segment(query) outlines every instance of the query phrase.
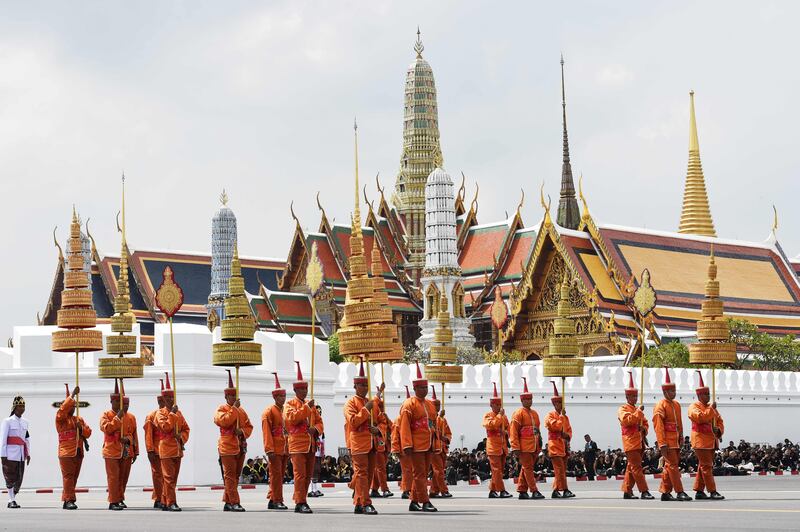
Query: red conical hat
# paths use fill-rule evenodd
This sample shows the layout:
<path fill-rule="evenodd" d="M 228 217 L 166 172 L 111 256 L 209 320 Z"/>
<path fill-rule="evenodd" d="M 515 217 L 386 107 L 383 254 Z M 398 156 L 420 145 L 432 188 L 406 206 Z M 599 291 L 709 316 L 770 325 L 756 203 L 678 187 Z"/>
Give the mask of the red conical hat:
<path fill-rule="evenodd" d="M 530 392 L 529 391 L 527 383 L 527 379 L 526 377 L 522 377 L 523 383 L 523 391 L 520 395 L 520 399 L 532 399 L 532 393 Z"/>
<path fill-rule="evenodd" d="M 439 400 L 436 395 L 436 389 L 435 385 L 431 385 L 432 394 L 431 401 L 435 402 L 439 402 Z"/>
<path fill-rule="evenodd" d="M 675 390 L 675 385 L 670 379 L 669 371 L 669 367 L 668 366 L 664 366 L 665 374 L 665 381 L 662 385 L 662 390 L 666 391 L 667 390 Z"/>
<path fill-rule="evenodd" d="M 629 384 L 628 388 L 625 389 L 625 395 L 627 396 L 631 396 L 638 397 L 638 389 L 635 387 L 633 378 L 633 374 L 630 370 L 629 373 Z"/>
<path fill-rule="evenodd" d="M 353 384 L 368 384 L 368 380 L 365 374 L 364 365 L 364 360 L 362 356 L 360 360 L 359 370 L 359 374 L 353 378 Z"/>
<path fill-rule="evenodd" d="M 551 398 L 551 402 L 555 404 L 556 403 L 560 404 L 562 401 L 562 397 L 559 395 L 557 387 L 555 381 L 550 381 L 553 386 L 554 395 Z"/>
<path fill-rule="evenodd" d="M 297 380 L 293 384 L 293 390 L 303 389 L 308 389 L 308 384 L 303 378 L 299 361 L 295 361 L 297 369 Z"/>
<path fill-rule="evenodd" d="M 169 373 L 165 371 L 165 388 L 162 392 L 162 396 L 170 396 L 174 397 L 174 390 L 170 387 Z"/>
<path fill-rule="evenodd" d="M 410 393 L 409 388 L 406 384 L 405 386 L 406 392 L 406 397 L 407 399 L 411 397 Z"/>
<path fill-rule="evenodd" d="M 65 383 L 66 393 L 66 397 L 69 397 L 70 395 L 70 393 L 69 388 L 67 383 Z"/>
<path fill-rule="evenodd" d="M 490 400 L 490 405 L 493 404 L 501 404 L 501 398 L 498 396 L 496 383 L 493 382 L 493 396 Z"/>
<path fill-rule="evenodd" d="M 286 393 L 285 389 L 282 388 L 279 381 L 277 372 L 273 372 L 273 373 L 275 380 L 275 388 L 272 392 L 273 397 L 275 397 L 279 395 L 285 395 Z"/>
<path fill-rule="evenodd" d="M 428 387 L 428 380 L 423 377 L 418 361 L 416 361 L 416 366 L 417 378 L 414 380 L 412 380 L 412 386 L 415 387 L 419 386 L 423 386 Z"/>
<path fill-rule="evenodd" d="M 696 390 L 696 394 L 699 396 L 701 394 L 706 394 L 710 393 L 710 391 L 709 387 L 705 386 L 703 379 L 702 373 L 698 370 L 695 371 L 697 372 L 699 379 L 699 386 Z"/>
<path fill-rule="evenodd" d="M 228 374 L 228 385 L 226 389 L 225 387 L 224 394 L 225 395 L 233 395 L 235 396 L 237 391 L 235 386 L 234 385 L 232 377 L 231 372 L 230 370 L 226 370 Z"/>
<path fill-rule="evenodd" d="M 119 400 L 121 397 L 119 391 L 119 383 L 117 379 L 115 379 L 115 386 L 114 391 L 110 396 L 111 400 Z"/>

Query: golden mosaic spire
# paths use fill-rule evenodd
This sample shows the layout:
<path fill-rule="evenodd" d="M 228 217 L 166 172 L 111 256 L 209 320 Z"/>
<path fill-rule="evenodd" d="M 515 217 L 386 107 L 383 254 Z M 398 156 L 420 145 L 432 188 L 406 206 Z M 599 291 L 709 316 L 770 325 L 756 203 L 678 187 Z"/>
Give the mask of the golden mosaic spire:
<path fill-rule="evenodd" d="M 717 270 L 712 245 L 708 270 L 708 278 L 705 289 L 705 299 L 701 307 L 702 319 L 697 324 L 697 335 L 698 343 L 689 344 L 690 364 L 714 365 L 721 364 L 727 365 L 732 364 L 736 361 L 736 345 L 730 341 L 729 325 L 723 314 L 723 303 L 720 297 L 720 284 L 717 278 Z"/>
<path fill-rule="evenodd" d="M 256 327 L 256 323 L 251 313 L 245 289 L 238 252 L 238 244 L 234 244 L 233 255 L 231 263 L 231 275 L 229 281 L 229 294 L 224 301 L 225 318 L 221 321 L 221 342 L 212 344 L 212 364 L 216 366 L 236 367 L 262 364 L 261 344 L 253 341 Z"/>
<path fill-rule="evenodd" d="M 391 309 L 381 304 L 380 300 L 375 298 L 375 283 L 368 275 L 361 225 L 358 188 L 358 147 L 357 126 L 354 122 L 355 176 L 355 202 L 352 223 L 350 243 L 349 271 L 350 275 L 347 286 L 342 326 L 338 332 L 340 340 L 340 353 L 355 360 L 362 356 L 369 360 L 393 360 L 392 329 L 393 329 Z"/>
<path fill-rule="evenodd" d="M 94 328 L 96 324 L 96 313 L 93 308 L 92 299 L 92 292 L 89 286 L 89 273 L 84 268 L 84 258 L 81 239 L 80 222 L 73 205 L 73 210 L 68 245 L 66 270 L 64 274 L 64 289 L 61 295 L 62 306 L 57 315 L 57 325 L 60 330 L 54 331 L 51 337 L 51 349 L 56 352 L 75 353 L 101 351 L 103 347 L 102 342 L 102 332 Z"/>
<path fill-rule="evenodd" d="M 683 233 L 716 237 L 700 158 L 694 103 L 694 91 L 690 91 L 690 128 L 689 159 L 684 192 L 683 203 L 678 232 Z"/>
<path fill-rule="evenodd" d="M 543 373 L 545 377 L 574 377 L 583 375 L 584 360 L 579 355 L 579 349 L 576 336 L 576 327 L 575 320 L 569 317 L 572 309 L 569 299 L 571 285 L 567 274 L 565 275 L 560 288 L 560 297 L 557 307 L 557 317 L 554 321 L 554 330 L 549 339 L 549 349 L 543 360 Z"/>

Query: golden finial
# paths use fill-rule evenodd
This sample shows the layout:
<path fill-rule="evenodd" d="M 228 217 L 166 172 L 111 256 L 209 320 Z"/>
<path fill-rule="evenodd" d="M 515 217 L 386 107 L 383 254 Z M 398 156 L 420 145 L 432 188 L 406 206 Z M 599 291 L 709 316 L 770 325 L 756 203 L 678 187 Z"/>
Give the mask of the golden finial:
<path fill-rule="evenodd" d="M 579 197 L 582 203 L 583 207 L 583 216 L 588 216 L 589 212 L 588 206 L 584 195 L 582 189 L 582 184 L 583 176 L 581 172 L 579 179 Z"/>
<path fill-rule="evenodd" d="M 85 224 L 86 230 L 87 235 L 91 242 L 91 249 L 92 255 L 93 255 L 97 254 L 97 250 L 95 240 L 92 235 L 90 231 L 89 226 L 90 218 L 87 218 L 87 220 Z"/>
<path fill-rule="evenodd" d="M 222 192 L 219 197 L 220 202 L 223 206 L 227 206 L 229 199 L 229 197 L 226 191 L 227 190 L 223 188 Z"/>
<path fill-rule="evenodd" d="M 358 128 L 356 119 L 354 117 L 354 152 L 355 174 L 355 180 L 354 197 L 355 203 L 354 207 L 353 222 L 354 232 L 356 231 L 360 233 L 361 224 L 359 200 L 359 185 L 358 162 L 358 139 L 357 130 Z"/>
<path fill-rule="evenodd" d="M 517 213 L 519 214 L 524 204 L 525 197 L 525 193 L 523 188 L 521 188 L 521 198 L 517 208 Z"/>
<path fill-rule="evenodd" d="M 698 235 L 715 237 L 716 233 L 714 228 L 700 156 L 694 102 L 694 91 L 690 91 L 690 124 L 689 157 L 686 178 L 684 188 L 683 202 L 679 224 L 678 232 Z"/>
<path fill-rule="evenodd" d="M 421 33 L 418 25 L 417 32 L 417 39 L 414 48 L 414 50 L 417 54 L 417 58 L 422 58 L 422 53 L 424 50 L 424 46 L 421 40 Z"/>
<path fill-rule="evenodd" d="M 475 214 L 477 213 L 479 189 L 479 185 L 476 181 L 476 189 L 475 194 L 470 206 L 470 210 L 472 210 L 474 215 Z"/>
<path fill-rule="evenodd" d="M 691 89 L 689 93 L 690 97 L 690 138 L 689 151 L 699 151 L 699 143 L 697 131 L 696 122 L 694 100 L 694 91 Z"/>
<path fill-rule="evenodd" d="M 57 248 L 59 253 L 59 260 L 62 264 L 64 261 L 64 257 L 62 248 L 58 242 L 56 236 L 57 226 L 55 226 L 53 232 L 53 238 L 54 244 Z"/>
<path fill-rule="evenodd" d="M 125 175 L 123 171 L 122 176 L 122 196 L 121 215 L 122 223 L 121 225 L 122 241 L 123 247 L 126 243 L 126 227 L 125 222 L 126 224 L 125 213 Z"/>
<path fill-rule="evenodd" d="M 776 236 L 776 232 L 778 228 L 778 215 L 777 210 L 775 205 L 773 204 L 774 219 L 773 221 L 772 232 L 773 236 Z"/>

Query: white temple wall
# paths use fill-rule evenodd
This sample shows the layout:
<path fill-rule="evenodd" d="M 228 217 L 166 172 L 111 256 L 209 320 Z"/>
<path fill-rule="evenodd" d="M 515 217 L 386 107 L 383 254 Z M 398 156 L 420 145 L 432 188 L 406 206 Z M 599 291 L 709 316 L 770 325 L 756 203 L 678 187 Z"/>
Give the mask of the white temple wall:
<path fill-rule="evenodd" d="M 14 348 L 0 351 L 0 362 L 11 360 L 13 366 L 0 372 L 0 409 L 10 413 L 12 397 L 20 392 L 26 399 L 32 438 L 32 463 L 26 472 L 25 487 L 57 487 L 61 485 L 54 421 L 56 410 L 51 404 L 64 398 L 64 382 L 74 385 L 74 355 L 50 352 L 49 335 L 53 327 L 17 327 L 14 334 Z M 204 326 L 175 325 L 175 337 L 178 402 L 192 429 L 181 471 L 180 485 L 220 484 L 216 446 L 218 431 L 212 420 L 215 409 L 223 402 L 222 389 L 227 385 L 224 369 L 210 366 L 212 336 Z M 727 424 L 724 441 L 744 439 L 755 442 L 776 442 L 785 438 L 800 440 L 800 427 L 793 421 L 800 417 L 800 373 L 718 370 L 717 377 L 718 404 Z M 255 339 L 263 345 L 263 365 L 240 369 L 241 400 L 255 428 L 249 442 L 249 458 L 262 454 L 261 412 L 272 403 L 273 371 L 277 372 L 290 397 L 296 373 L 294 360 L 300 360 L 306 381 L 310 378 L 311 338 L 258 332 Z M 627 377 L 627 368 L 587 365 L 584 377 L 568 379 L 566 407 L 574 428 L 576 449 L 586 432 L 603 448 L 620 446 L 616 410 L 623 401 Z M 491 382 L 497 379 L 498 365 L 464 366 L 464 383 L 446 386 L 444 405 L 454 436 L 453 446 L 473 448 L 485 435 L 480 425 L 491 393 Z M 338 365 L 328 362 L 327 344 L 317 339 L 315 350 L 315 399 L 323 407 L 327 453 L 335 456 L 343 443 L 343 405 L 352 394 L 352 380 L 357 366 L 347 363 Z M 104 466 L 100 453 L 102 438 L 98 427 L 100 415 L 109 407 L 108 398 L 114 383 L 96 378 L 95 356 L 86 354 L 81 374 L 81 400 L 91 404 L 81 412 L 94 431 L 80 477 L 80 486 L 105 486 Z M 131 411 L 137 418 L 140 446 L 145 442 L 141 427 L 147 413 L 156 408 L 155 396 L 160 390 L 158 379 L 170 368 L 168 325 L 156 325 L 156 366 L 145 367 L 145 378 L 126 380 L 125 389 L 131 400 Z M 551 384 L 541 376 L 541 362 L 506 364 L 503 374 L 508 415 L 517 407 L 522 375 L 528 376 L 535 407 L 543 418 L 550 407 Z M 404 364 L 384 364 L 388 414 L 395 419 L 414 368 Z M 689 424 L 685 414 L 689 403 L 694 400 L 695 376 L 693 369 L 670 370 L 682 406 L 687 435 Z M 646 370 L 646 413 L 651 418 L 653 404 L 661 395 L 662 369 Z M 131 486 L 150 484 L 150 470 L 144 453 L 132 468 Z M 381 382 L 381 365 L 371 364 L 373 387 Z M 706 383 L 711 385 L 710 370 L 704 370 Z M 638 385 L 638 369 L 633 370 Z"/>

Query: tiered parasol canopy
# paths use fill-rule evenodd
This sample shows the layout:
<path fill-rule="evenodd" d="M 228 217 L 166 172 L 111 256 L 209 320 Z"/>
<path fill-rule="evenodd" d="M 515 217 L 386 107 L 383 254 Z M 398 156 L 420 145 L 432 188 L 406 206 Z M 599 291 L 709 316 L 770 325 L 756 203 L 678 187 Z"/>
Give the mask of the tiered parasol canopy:
<path fill-rule="evenodd" d="M 569 317 L 571 306 L 569 300 L 570 284 L 566 274 L 560 288 L 560 297 L 557 308 L 557 317 L 554 321 L 554 331 L 549 340 L 549 349 L 543 360 L 543 373 L 545 377 L 578 377 L 583 376 L 584 362 L 583 358 L 579 357 L 579 350 L 576 335 L 576 328 L 575 321 Z"/>

